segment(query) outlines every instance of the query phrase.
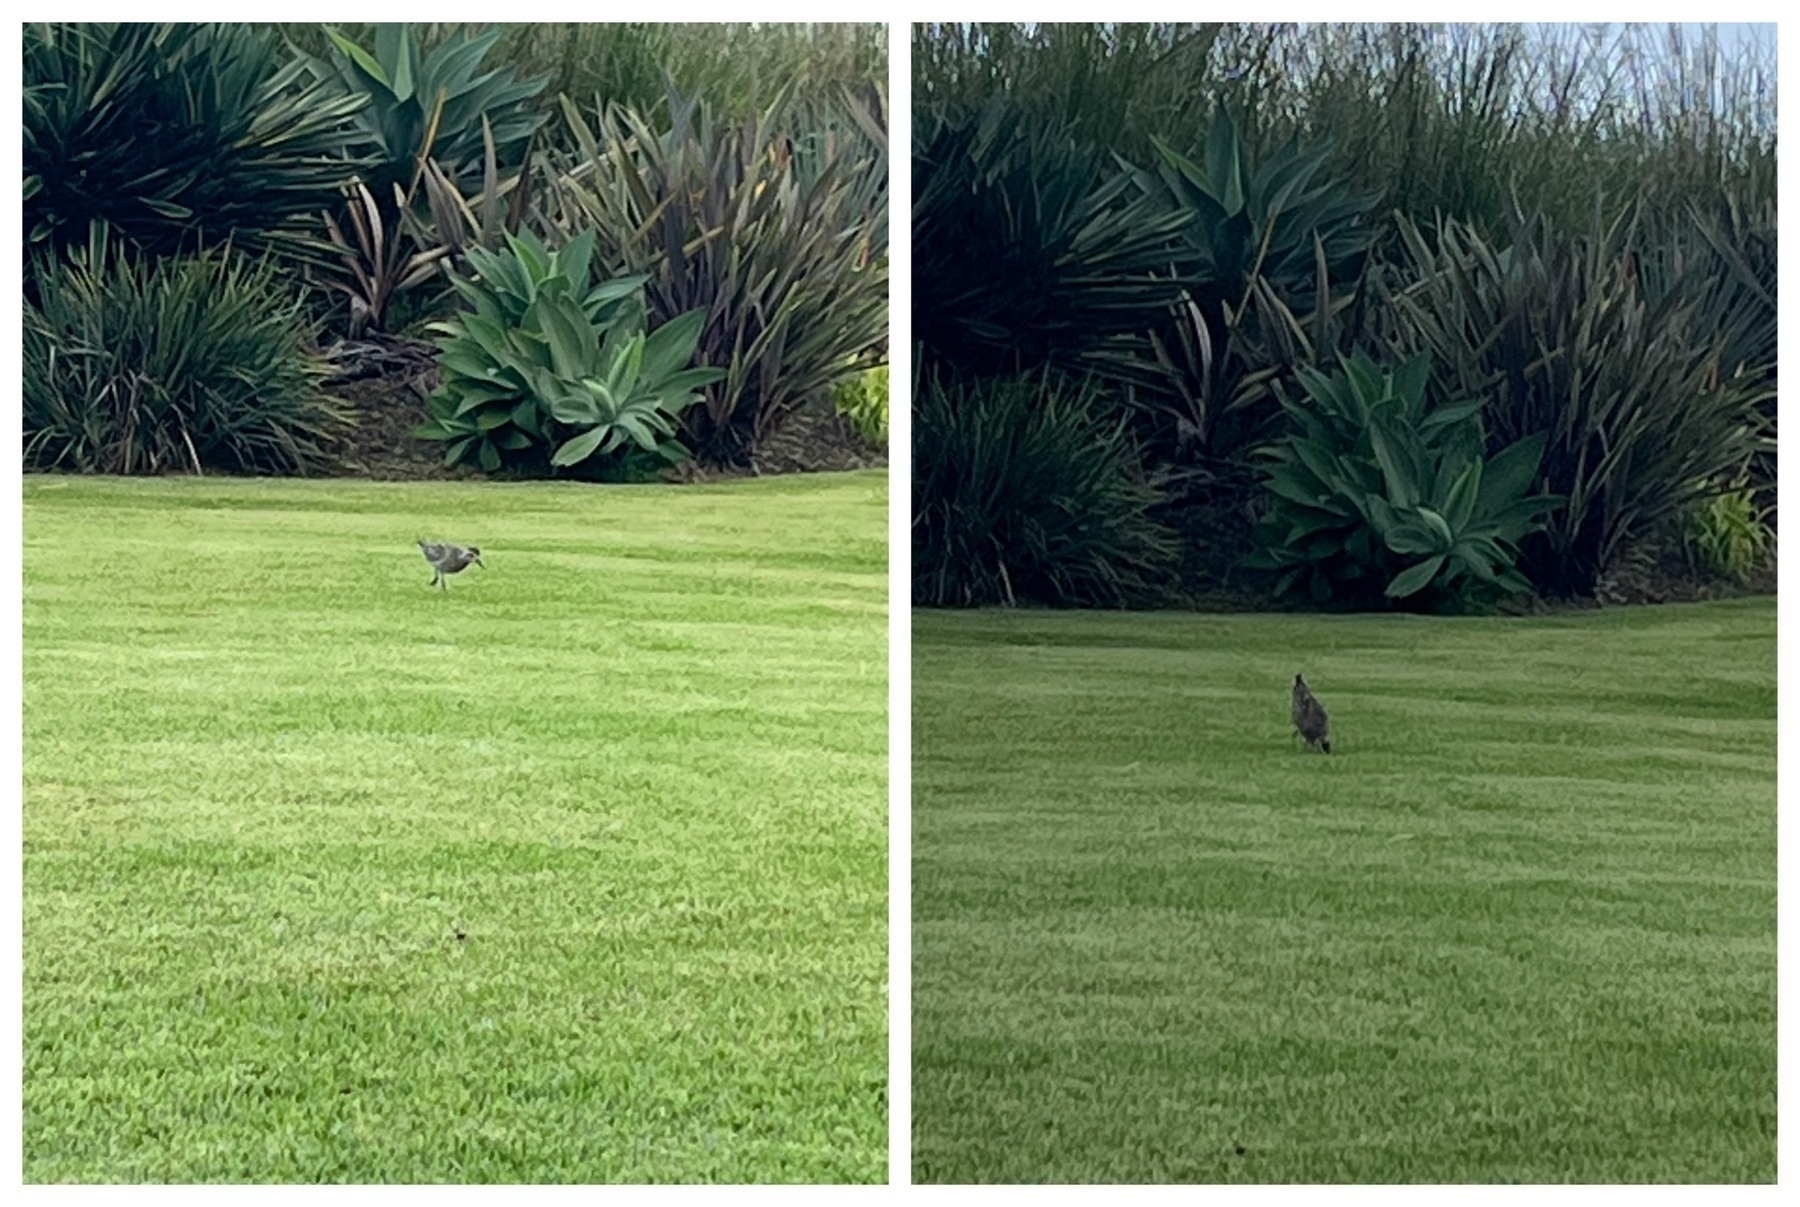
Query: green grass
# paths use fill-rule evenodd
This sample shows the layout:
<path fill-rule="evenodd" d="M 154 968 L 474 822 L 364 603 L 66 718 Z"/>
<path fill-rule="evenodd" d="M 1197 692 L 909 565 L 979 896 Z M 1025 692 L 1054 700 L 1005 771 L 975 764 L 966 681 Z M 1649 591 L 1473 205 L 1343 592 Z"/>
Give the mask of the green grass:
<path fill-rule="evenodd" d="M 1775 1176 L 1776 605 L 1760 599 L 1516 619 L 918 612 L 914 622 L 914 1179 L 921 1181 L 1515 1182 L 1772 1182 Z M 1305 753 L 1288 735 L 1288 687 L 1299 668 L 1332 712 L 1334 756 Z"/>
<path fill-rule="evenodd" d="M 27 1181 L 882 1181 L 886 1173 L 886 476 L 865 473 L 687 487 L 27 478 L 24 489 L 24 1175 Z M 486 562 L 433 593 L 418 537 L 481 544 Z"/>

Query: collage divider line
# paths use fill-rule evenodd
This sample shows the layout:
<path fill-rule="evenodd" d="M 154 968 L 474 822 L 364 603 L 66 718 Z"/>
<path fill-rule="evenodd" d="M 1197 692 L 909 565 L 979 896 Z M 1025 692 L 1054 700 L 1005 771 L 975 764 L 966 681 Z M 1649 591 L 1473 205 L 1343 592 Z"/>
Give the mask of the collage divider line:
<path fill-rule="evenodd" d="M 911 372 L 910 177 L 910 24 L 892 21 L 889 26 L 889 327 L 889 729 L 889 1076 L 889 1186 L 900 1188 L 911 1186 L 911 690 L 910 595 L 911 573 L 911 436 L 910 425 Z"/>

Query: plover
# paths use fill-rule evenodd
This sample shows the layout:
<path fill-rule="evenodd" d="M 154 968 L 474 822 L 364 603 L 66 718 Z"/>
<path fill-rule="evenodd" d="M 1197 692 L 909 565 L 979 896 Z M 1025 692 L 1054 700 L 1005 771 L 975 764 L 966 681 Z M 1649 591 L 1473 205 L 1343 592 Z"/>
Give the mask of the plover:
<path fill-rule="evenodd" d="M 461 571 L 471 564 L 485 567 L 480 558 L 480 550 L 472 546 L 466 548 L 450 544 L 428 543 L 420 539 L 418 544 L 424 556 L 434 569 L 434 577 L 430 585 L 447 590 L 446 576 Z"/>

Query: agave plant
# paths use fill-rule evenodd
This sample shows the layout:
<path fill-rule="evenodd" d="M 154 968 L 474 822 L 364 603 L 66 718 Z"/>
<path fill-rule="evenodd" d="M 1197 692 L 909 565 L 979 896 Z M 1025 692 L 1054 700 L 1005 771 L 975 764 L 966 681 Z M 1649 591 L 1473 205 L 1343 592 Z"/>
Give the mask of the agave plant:
<path fill-rule="evenodd" d="M 1173 415 L 1175 444 L 1192 443 L 1213 457 L 1233 457 L 1274 418 L 1272 385 L 1298 365 L 1330 365 L 1332 355 L 1355 338 L 1358 314 L 1345 315 L 1362 297 L 1361 280 L 1374 234 L 1368 216 L 1378 198 L 1324 175 L 1331 149 L 1322 143 L 1303 149 L 1293 140 L 1257 161 L 1222 106 L 1216 109 L 1198 160 L 1183 155 L 1158 138 L 1155 170 L 1134 173 L 1144 193 L 1193 218 L 1181 228 L 1174 270 L 1183 285 L 1183 299 L 1147 333 L 1150 347 L 1166 381 L 1142 392 L 1143 405 Z"/>
<path fill-rule="evenodd" d="M 885 161 L 847 143 L 817 147 L 807 180 L 796 170 L 783 97 L 752 120 L 717 121 L 707 107 L 670 93 L 666 125 L 620 105 L 608 107 L 595 127 L 565 97 L 563 109 L 578 154 L 560 159 L 550 177 L 545 222 L 564 238 L 597 228 L 602 270 L 610 276 L 644 276 L 650 313 L 665 322 L 693 310 L 704 310 L 698 357 L 723 373 L 683 422 L 696 451 L 715 463 L 745 463 L 759 442 L 802 403 L 827 391 L 835 380 L 885 359 L 887 265 L 875 238 L 886 222 L 869 207 L 885 208 L 885 189 L 871 189 L 866 177 L 885 179 Z"/>
<path fill-rule="evenodd" d="M 1323 173 L 1332 151 L 1324 143 L 1303 149 L 1294 139 L 1256 162 L 1223 106 L 1217 106 L 1198 162 L 1179 153 L 1167 141 L 1154 140 L 1160 157 L 1154 173 L 1136 173 L 1144 190 L 1195 216 L 1181 230 L 1179 270 L 1196 297 L 1243 306 L 1252 281 L 1266 279 L 1296 310 L 1311 307 L 1316 263 L 1323 259 L 1330 280 L 1354 278 L 1375 236 L 1368 219 L 1380 195 L 1357 191 Z"/>
<path fill-rule="evenodd" d="M 1491 458 L 1484 458 L 1479 399 L 1432 406 L 1426 401 L 1431 365 L 1423 356 L 1385 372 L 1363 352 L 1341 359 L 1337 373 L 1298 369 L 1304 397 L 1281 397 L 1291 428 L 1285 438 L 1260 452 L 1271 506 L 1259 530 L 1262 548 L 1249 565 L 1277 572 L 1276 593 L 1299 592 L 1315 600 L 1370 606 L 1385 599 L 1455 599 L 1481 583 L 1501 594 L 1529 591 L 1529 584 L 1514 568 L 1518 542 L 1533 531 L 1562 500 L 1529 493 L 1546 440 L 1542 433 L 1518 440 Z"/>
<path fill-rule="evenodd" d="M 282 65 L 280 43 L 270 30 L 244 25 L 148 24 L 27 24 L 24 29 L 24 224 L 27 248 L 48 247 L 57 252 L 83 245 L 95 220 L 150 255 L 166 255 L 230 239 L 242 252 L 273 246 L 315 257 L 325 254 L 314 225 L 318 211 L 336 202 L 340 187 L 366 164 L 353 155 L 353 119 L 368 100 L 308 79 L 300 65 Z"/>
<path fill-rule="evenodd" d="M 675 438 L 675 426 L 684 410 L 700 399 L 697 390 L 722 376 L 717 368 L 690 368 L 703 315 L 692 311 L 647 333 L 642 276 L 589 283 L 595 236 L 591 230 L 555 253 L 529 232 L 507 237 L 506 254 L 471 247 L 467 258 L 479 276 L 454 282 L 470 309 L 453 320 L 430 325 L 439 335 L 441 384 L 430 400 L 434 417 L 415 432 L 422 438 L 446 442 L 446 464 L 471 463 L 491 472 L 507 465 L 530 471 L 581 464 L 634 449 L 673 464 L 689 455 Z"/>
<path fill-rule="evenodd" d="M 496 28 L 476 36 L 459 30 L 426 54 L 409 23 L 378 24 L 372 47 L 365 49 L 334 29 L 326 29 L 332 45 L 329 61 L 299 52 L 295 62 L 319 87 L 344 96 L 367 98 L 354 114 L 358 141 L 372 163 L 364 179 L 377 198 L 387 199 L 395 185 L 404 186 L 417 175 L 429 155 L 455 180 L 479 164 L 484 152 L 484 123 L 503 167 L 520 163 L 531 136 L 544 119 L 525 104 L 545 87 L 547 77 L 519 81 L 510 66 L 483 70 L 482 61 L 504 32 Z"/>

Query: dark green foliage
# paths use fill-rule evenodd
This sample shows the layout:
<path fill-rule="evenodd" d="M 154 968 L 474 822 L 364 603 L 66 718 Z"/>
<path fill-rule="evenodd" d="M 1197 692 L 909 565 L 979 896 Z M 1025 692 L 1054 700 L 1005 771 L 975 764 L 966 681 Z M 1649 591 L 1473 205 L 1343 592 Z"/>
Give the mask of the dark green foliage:
<path fill-rule="evenodd" d="M 1149 333 L 1149 348 L 1167 379 L 1140 392 L 1138 401 L 1150 415 L 1174 416 L 1175 424 L 1151 425 L 1149 447 L 1176 462 L 1191 452 L 1215 461 L 1240 458 L 1274 417 L 1272 385 L 1300 365 L 1330 364 L 1333 351 L 1355 337 L 1360 310 L 1341 320 L 1360 297 L 1361 277 L 1375 233 L 1369 217 L 1376 195 L 1356 192 L 1326 173 L 1328 147 L 1301 148 L 1294 140 L 1262 157 L 1245 144 L 1223 107 L 1218 107 L 1200 151 L 1192 159 L 1157 139 L 1157 171 L 1136 173 L 1143 190 L 1193 218 L 1181 230 L 1175 263 L 1185 296 Z"/>
<path fill-rule="evenodd" d="M 65 261 L 39 264 L 37 298 L 26 300 L 23 345 L 24 457 L 28 467 L 126 475 L 211 470 L 287 473 L 303 471 L 323 456 L 322 443 L 335 427 L 336 415 L 318 388 L 322 370 L 308 352 L 312 337 L 302 300 L 272 263 L 252 263 L 227 247 L 201 256 L 147 260 L 111 244 L 98 226 L 89 245 Z"/>
<path fill-rule="evenodd" d="M 585 107 L 616 103 L 649 114 L 663 106 L 670 82 L 681 96 L 703 98 L 717 113 L 743 118 L 762 112 L 778 92 L 825 96 L 844 88 L 887 86 L 887 26 L 882 23 L 730 23 L 610 22 L 507 24 L 492 54 L 496 60 L 513 65 L 523 77 L 549 76 L 543 98 L 565 95 Z M 484 27 L 428 22 L 417 27 L 428 48 L 464 29 Z M 545 134 L 560 141 L 564 132 L 552 129 Z M 565 139 L 558 144 L 565 151 L 573 148 Z"/>
<path fill-rule="evenodd" d="M 532 472 L 580 464 L 590 474 L 619 469 L 634 449 L 670 465 L 689 455 L 673 435 L 682 411 L 700 400 L 695 390 L 721 377 L 719 369 L 690 368 L 702 316 L 698 311 L 679 316 L 647 335 L 642 276 L 590 283 L 595 234 L 590 230 L 556 253 L 528 232 L 508 237 L 506 255 L 470 247 L 467 257 L 478 278 L 455 278 L 455 288 L 470 308 L 452 321 L 431 325 L 439 334 L 441 384 L 430 400 L 434 418 L 417 431 L 422 438 L 446 441 L 446 464 L 472 464 L 490 472 L 507 466 Z"/>
<path fill-rule="evenodd" d="M 887 330 L 887 261 L 878 237 L 886 230 L 886 156 L 873 153 L 874 140 L 832 140 L 796 152 L 784 99 L 749 121 L 716 119 L 706 106 L 671 95 L 666 125 L 625 107 L 609 106 L 594 127 L 565 99 L 564 111 L 580 154 L 556 158 L 542 223 L 564 241 L 587 229 L 600 232 L 598 263 L 606 276 L 642 275 L 651 316 L 663 322 L 696 309 L 706 312 L 698 343 L 700 361 L 723 370 L 723 377 L 705 391 L 705 404 L 687 412 L 682 426 L 696 453 L 714 463 L 747 463 L 759 441 L 787 415 L 846 375 L 884 361 Z M 862 125 L 879 130 L 879 111 L 862 111 Z"/>
<path fill-rule="evenodd" d="M 1078 135 L 1136 161 L 1149 161 L 1157 139 L 1197 161 L 1206 129 L 1202 116 L 1217 105 L 1230 113 L 1249 147 L 1264 151 L 1295 137 L 1332 148 L 1326 176 L 1381 193 L 1380 214 L 1397 210 L 1423 223 L 1442 213 L 1472 222 L 1486 238 L 1504 235 L 1509 200 L 1567 232 L 1586 225 L 1596 195 L 1622 200 L 1639 192 L 1652 209 L 1673 214 L 1696 201 L 1772 202 L 1775 196 L 1775 50 L 1772 25 L 1727 40 L 1714 28 L 1692 26 L 1349 23 L 951 23 L 914 27 L 914 95 L 932 109 L 979 105 L 998 94 L 1012 107 L 1073 125 Z M 1395 232 L 1383 228 L 1383 246 L 1395 251 Z"/>
<path fill-rule="evenodd" d="M 914 27 L 915 332 L 933 362 L 990 375 L 1048 362 L 1106 375 L 1132 416 L 1142 455 L 1171 493 L 1169 516 L 1204 539 L 1185 513 L 1229 514 L 1248 452 L 1274 436 L 1277 392 L 1359 348 L 1384 360 L 1431 353 L 1442 397 L 1484 400 L 1490 457 L 1541 433 L 1545 449 L 1537 490 L 1570 499 L 1541 533 L 1523 537 L 1518 568 L 1550 595 L 1590 594 L 1625 544 L 1747 471 L 1761 509 L 1773 517 L 1776 272 L 1772 26 L 1724 42 L 1715 29 L 1477 25 L 940 23 Z M 1490 549 L 1471 562 L 1451 541 L 1401 529 L 1410 562 L 1385 568 L 1372 602 L 1409 566 L 1432 597 L 1449 589 L 1443 575 L 1499 569 Z M 1443 217 L 1452 235 L 1418 237 L 1410 223 Z"/>
<path fill-rule="evenodd" d="M 544 87 L 545 79 L 518 81 L 511 66 L 483 69 L 483 61 L 502 34 L 497 28 L 478 34 L 457 30 L 426 51 L 411 24 L 376 25 L 369 50 L 329 26 L 327 58 L 301 54 L 306 71 L 322 85 L 369 101 L 356 116 L 356 146 L 370 161 L 367 170 L 326 223 L 342 269 L 325 282 L 348 295 L 350 336 L 389 329 L 388 307 L 399 294 L 441 278 L 436 265 L 459 252 L 473 229 L 480 229 L 482 246 L 496 247 L 498 196 L 503 186 L 514 192 L 508 229 L 517 229 L 527 186 L 532 135 L 545 119 L 527 106 Z M 458 203 L 479 170 L 485 206 L 478 225 L 470 207 Z"/>
<path fill-rule="evenodd" d="M 152 255 L 166 255 L 229 238 L 242 250 L 274 244 L 316 250 L 316 214 L 338 201 L 338 188 L 361 166 L 347 158 L 352 116 L 367 102 L 307 79 L 298 64 L 283 65 L 280 42 L 271 31 L 238 25 L 148 24 L 31 24 L 24 27 L 24 229 L 28 247 L 46 246 L 55 254 L 86 241 L 91 221 L 105 221 L 120 236 Z"/>
<path fill-rule="evenodd" d="M 1164 595 L 1176 551 L 1170 533 L 1147 515 L 1161 494 L 1145 481 L 1127 427 L 1096 382 L 1074 382 L 1047 368 L 1031 376 L 963 382 L 935 373 L 924 374 L 914 401 L 913 599 L 919 605 L 964 607 L 1028 602 L 1061 606 L 1120 606 Z"/>
<path fill-rule="evenodd" d="M 1532 433 L 1548 438 L 1539 478 L 1542 488 L 1568 500 L 1543 533 L 1522 545 L 1522 569 L 1539 589 L 1562 596 L 1588 593 L 1627 540 L 1716 491 L 1715 483 L 1734 479 L 1763 444 L 1763 404 L 1773 393 L 1773 366 L 1726 360 L 1727 350 L 1760 346 L 1751 330 L 1767 321 L 1767 310 L 1749 294 L 1727 289 L 1705 264 L 1660 266 L 1659 253 L 1643 257 L 1634 223 L 1623 217 L 1577 238 L 1555 238 L 1540 221 L 1516 222 L 1510 247 L 1501 250 L 1454 220 L 1438 226 L 1434 248 L 1410 222 L 1401 221 L 1410 280 L 1391 291 L 1386 304 L 1400 346 L 1429 352 L 1442 379 L 1454 394 L 1483 398 L 1491 447 L 1503 447 Z"/>
<path fill-rule="evenodd" d="M 920 112 L 915 117 L 913 160 L 914 334 L 931 360 L 977 375 L 1026 371 L 1049 363 L 1077 373 L 1098 369 L 1113 375 L 1157 377 L 1128 353 L 1144 331 L 1163 320 L 1182 295 L 1173 270 L 1178 236 L 1192 219 L 1149 192 L 1101 146 L 1075 138 L 1066 128 L 993 100 L 977 109 Z"/>
<path fill-rule="evenodd" d="M 1333 281 L 1355 277 L 1373 238 L 1369 218 L 1378 196 L 1351 190 L 1325 171 L 1330 149 L 1322 144 L 1302 149 L 1295 140 L 1260 158 L 1246 145 L 1223 107 L 1216 109 L 1200 155 L 1192 160 L 1159 139 L 1156 172 L 1139 174 L 1146 191 L 1162 195 L 1170 207 L 1191 212 L 1195 219 L 1182 228 L 1178 245 L 1181 274 L 1190 292 L 1212 311 L 1222 304 L 1242 306 L 1251 281 L 1261 276 L 1275 285 L 1284 299 L 1297 309 L 1312 306 L 1316 263 L 1322 259 Z"/>
<path fill-rule="evenodd" d="M 369 330 L 384 331 L 397 326 L 389 313 L 401 296 L 423 286 L 428 308 L 451 293 L 446 270 L 467 247 L 499 248 L 503 234 L 520 229 L 531 181 L 529 160 L 508 178 L 501 178 L 496 145 L 484 123 L 481 191 L 469 197 L 437 160 L 427 159 L 405 189 L 396 184 L 385 204 L 360 180 L 345 188 L 344 222 L 326 213 L 324 221 L 338 261 L 335 270 L 320 274 L 324 285 L 345 295 L 349 311 L 348 334 L 354 339 Z"/>
<path fill-rule="evenodd" d="M 1720 366 L 1733 376 L 1741 372 L 1760 378 L 1765 387 L 1759 407 L 1763 430 L 1770 441 L 1754 455 L 1749 472 L 1750 483 L 1767 496 L 1762 506 L 1774 507 L 1776 474 L 1774 439 L 1777 429 L 1777 214 L 1773 197 L 1746 207 L 1730 202 L 1708 211 L 1695 204 L 1680 213 L 1648 224 L 1639 263 L 1647 297 L 1658 298 L 1675 287 L 1698 294 L 1700 311 L 1724 316 L 1718 325 Z"/>
<path fill-rule="evenodd" d="M 483 61 L 503 33 L 497 28 L 478 35 L 459 30 L 425 53 L 410 23 L 377 24 L 370 49 L 329 28 L 329 60 L 302 54 L 299 60 L 318 86 L 345 96 L 367 96 L 355 117 L 358 148 L 372 161 L 364 177 L 372 192 L 385 206 L 397 185 L 411 190 L 426 158 L 434 159 L 454 181 L 478 167 L 484 151 L 484 123 L 489 129 L 502 166 L 517 165 L 532 134 L 544 119 L 526 104 L 545 88 L 546 78 L 519 80 L 511 66 L 485 67 Z"/>
<path fill-rule="evenodd" d="M 1304 367 L 1297 372 L 1306 397 L 1281 399 L 1291 426 L 1285 440 L 1263 451 L 1270 510 L 1260 529 L 1262 549 L 1252 565 L 1280 572 L 1276 593 L 1296 592 L 1317 601 L 1377 607 L 1384 597 L 1422 605 L 1458 600 L 1475 592 L 1524 592 L 1530 586 L 1513 568 L 1518 544 L 1561 500 L 1529 494 L 1545 442 L 1544 434 L 1528 435 L 1484 460 L 1479 399 L 1434 406 L 1426 402 L 1430 363 L 1422 356 L 1386 373 L 1360 352 L 1330 376 Z"/>

